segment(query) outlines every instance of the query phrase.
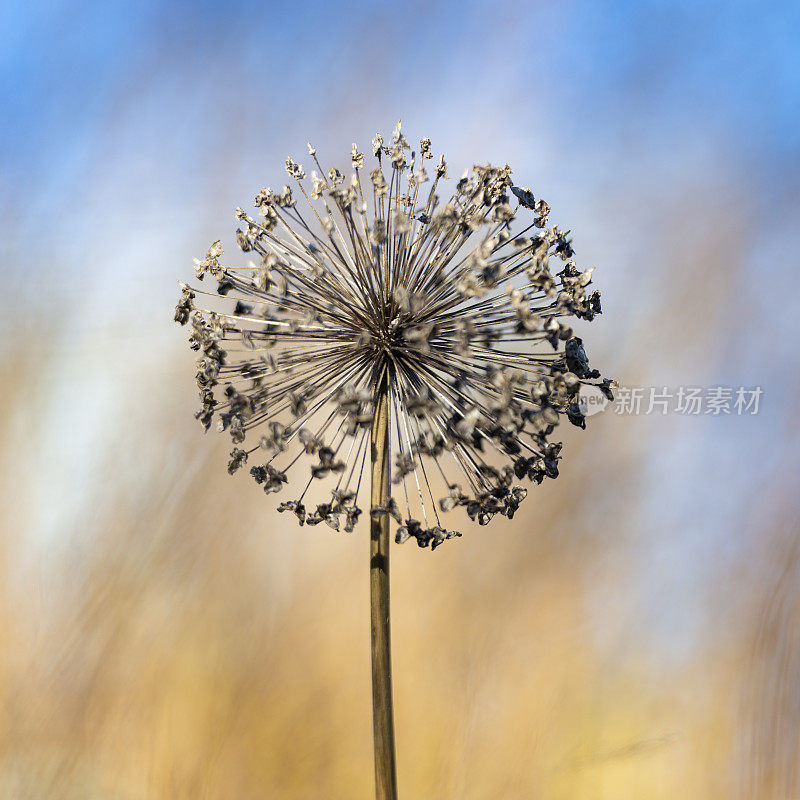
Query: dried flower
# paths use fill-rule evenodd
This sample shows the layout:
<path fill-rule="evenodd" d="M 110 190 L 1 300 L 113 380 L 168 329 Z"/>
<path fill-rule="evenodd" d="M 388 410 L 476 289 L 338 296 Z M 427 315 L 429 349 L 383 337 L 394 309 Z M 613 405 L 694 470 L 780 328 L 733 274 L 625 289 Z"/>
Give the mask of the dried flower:
<path fill-rule="evenodd" d="M 463 507 L 469 518 L 483 525 L 497 514 L 512 518 L 528 491 L 514 482 L 524 479 L 537 483 L 558 474 L 561 444 L 549 440 L 562 418 L 584 428 L 585 422 L 576 398 L 582 385 L 593 384 L 609 394 L 615 384 L 590 368 L 582 340 L 574 335 L 569 317 L 590 321 L 600 310 L 599 291 L 587 292 L 593 272 L 576 268 L 571 240 L 558 227 L 546 227 L 551 208 L 528 189 L 513 185 L 510 167 L 477 166 L 463 175 L 446 201 L 439 199 L 448 170 L 441 156 L 427 193 L 420 186 L 429 179 L 421 163 L 433 157 L 429 138 L 421 139 L 418 161 L 398 123 L 387 147 L 379 133 L 371 143 L 377 164 L 364 175 L 365 154 L 353 143 L 350 161 L 356 173 L 349 180 L 336 168 L 324 170 L 312 145 L 308 149 L 315 166 L 308 187 L 304 168 L 288 157 L 285 167 L 311 211 L 299 209 L 289 186 L 277 193 L 265 188 L 255 198 L 256 217 L 237 209 L 239 247 L 257 258 L 246 267 L 221 267 L 219 241 L 194 266 L 199 280 L 208 273 L 217 280 L 216 293 L 182 285 L 174 320 L 191 328 L 190 345 L 199 353 L 197 377 L 202 406 L 197 416 L 207 430 L 215 419 L 219 430 L 229 431 L 234 444 L 227 470 L 233 474 L 261 449 L 266 460 L 249 471 L 266 493 L 283 492 L 307 462 L 297 498 L 279 505 L 305 523 L 352 531 L 362 511 L 358 506 L 378 386 L 388 385 L 394 483 L 399 496 L 369 510 L 372 518 L 388 515 L 398 521 L 397 542 L 412 538 L 431 549 L 460 534 L 442 527 L 439 515 Z M 303 499 L 315 483 L 327 483 L 326 495 L 308 511 Z M 249 448 L 243 444 L 250 435 L 258 438 Z M 195 309 L 200 296 L 207 308 Z"/>

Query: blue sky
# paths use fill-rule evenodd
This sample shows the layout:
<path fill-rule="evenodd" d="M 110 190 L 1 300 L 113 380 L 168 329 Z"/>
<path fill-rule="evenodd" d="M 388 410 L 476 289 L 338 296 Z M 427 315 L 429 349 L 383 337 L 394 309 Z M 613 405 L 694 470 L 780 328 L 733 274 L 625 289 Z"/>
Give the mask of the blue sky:
<path fill-rule="evenodd" d="M 566 200 L 600 184 L 615 192 L 629 180 L 638 181 L 637 191 L 658 194 L 660 182 L 668 186 L 676 170 L 710 174 L 708 181 L 744 177 L 767 215 L 774 216 L 797 187 L 800 146 L 800 11 L 795 3 L 709 3 L 493 3 L 417 2 L 399 8 L 376 3 L 143 3 L 7 3 L 0 14 L 4 34 L 0 58 L 0 89 L 5 113 L 0 135 L 0 208 L 3 212 L 2 269 L 24 289 L 28 275 L 43 273 L 58 291 L 67 291 L 57 261 L 96 277 L 97 259 L 109 261 L 108 248 L 96 253 L 99 229 L 113 230 L 117 214 L 140 242 L 168 227 L 190 238 L 201 220 L 185 215 L 187 202 L 218 220 L 221 209 L 248 202 L 254 186 L 271 180 L 267 166 L 303 149 L 307 138 L 327 141 L 332 151 L 389 126 L 401 115 L 410 131 L 423 130 L 461 160 L 505 160 L 541 181 L 551 202 Z M 41 213 L 48 214 L 49 242 L 39 236 Z M 137 248 L 117 233 L 114 238 L 135 259 Z M 127 274 L 122 262 L 113 274 Z"/>
<path fill-rule="evenodd" d="M 558 116 L 562 135 L 579 138 L 605 137 L 639 141 L 662 140 L 676 127 L 703 136 L 717 136 L 771 166 L 796 159 L 800 133 L 800 12 L 796 3 L 596 3 L 520 4 L 418 3 L 396 8 L 374 4 L 156 3 L 57 3 L 6 4 L 1 18 L 5 37 L 0 55 L 0 93 L 4 99 L 3 169 L 15 184 L 39 180 L 84 158 L 105 118 L 126 101 L 126 92 L 142 83 L 168 101 L 170 82 L 197 75 L 190 94 L 162 112 L 167 116 L 213 114 L 212 94 L 204 84 L 211 70 L 236 93 L 250 82 L 257 103 L 260 94 L 285 115 L 305 102 L 324 104 L 324 95 L 365 94 L 367 103 L 436 96 L 447 106 L 449 94 L 458 100 L 449 111 L 466 117 L 479 112 L 482 91 L 508 96 L 510 116 L 531 120 L 542 114 Z M 465 104 L 462 94 L 472 83 L 481 91 Z"/>
<path fill-rule="evenodd" d="M 660 181 L 669 186 L 676 170 L 709 173 L 709 182 L 743 174 L 767 214 L 774 214 L 797 186 L 800 121 L 800 14 L 797 4 L 697 3 L 491 3 L 419 2 L 400 7 L 373 3 L 59 3 L 6 4 L 0 14 L 4 34 L 0 60 L 0 89 L 5 113 L 0 135 L 0 208 L 3 212 L 2 268 L 23 291 L 31 274 L 44 274 L 55 291 L 70 291 L 59 261 L 96 279 L 98 261 L 109 263 L 111 244 L 101 248 L 103 232 L 136 260 L 138 245 L 122 236 L 122 217 L 129 237 L 141 243 L 169 227 L 194 241 L 198 207 L 219 220 L 220 210 L 247 202 L 255 185 L 270 182 L 269 165 L 303 149 L 307 137 L 340 149 L 403 117 L 409 131 L 423 130 L 461 160 L 505 160 L 541 181 L 551 202 L 566 201 L 600 185 L 617 192 L 629 180 L 638 181 L 637 192 L 658 194 Z M 42 213 L 48 215 L 49 241 L 39 236 Z M 109 276 L 129 273 L 123 259 Z"/>

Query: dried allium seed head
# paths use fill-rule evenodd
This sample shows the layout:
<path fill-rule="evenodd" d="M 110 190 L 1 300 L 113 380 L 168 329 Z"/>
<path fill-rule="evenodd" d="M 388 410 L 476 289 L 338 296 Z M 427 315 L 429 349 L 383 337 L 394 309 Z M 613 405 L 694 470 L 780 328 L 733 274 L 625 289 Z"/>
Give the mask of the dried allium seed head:
<path fill-rule="evenodd" d="M 349 181 L 336 167 L 324 170 L 312 145 L 307 148 L 315 166 L 308 185 L 304 168 L 288 157 L 285 167 L 311 211 L 300 211 L 288 185 L 280 193 L 263 188 L 255 198 L 256 218 L 237 209 L 239 247 L 256 258 L 245 267 L 222 267 L 219 240 L 194 265 L 199 281 L 209 274 L 217 281 L 216 292 L 182 285 L 174 320 L 191 328 L 190 345 L 198 353 L 197 376 L 202 406 L 196 416 L 207 430 L 216 419 L 218 430 L 229 432 L 234 443 L 227 469 L 233 474 L 250 460 L 250 473 L 266 493 L 282 492 L 297 480 L 298 498 L 280 503 L 279 511 L 291 511 L 299 522 L 352 531 L 363 510 L 357 506 L 368 456 L 377 390 L 388 386 L 393 473 L 397 497 L 369 511 L 372 518 L 388 515 L 398 523 L 397 542 L 411 538 L 431 549 L 460 534 L 442 527 L 440 515 L 460 508 L 482 525 L 498 514 L 512 518 L 528 491 L 514 482 L 557 477 L 561 444 L 549 440 L 561 419 L 586 426 L 577 399 L 581 385 L 593 384 L 610 397 L 615 384 L 590 367 L 582 341 L 565 319 L 592 320 L 600 311 L 600 292 L 588 292 L 593 272 L 576 268 L 571 240 L 557 227 L 546 228 L 550 209 L 529 190 L 512 184 L 510 167 L 476 166 L 464 173 L 446 202 L 439 201 L 448 170 L 441 156 L 426 193 L 420 186 L 429 179 L 421 163 L 432 156 L 430 139 L 421 138 L 418 163 L 398 122 L 387 147 L 379 133 L 371 144 L 377 163 L 364 174 L 365 156 L 354 143 L 350 157 L 355 173 Z M 318 484 L 326 484 L 323 500 L 306 507 L 305 496 Z M 195 308 L 200 296 L 208 308 Z"/>

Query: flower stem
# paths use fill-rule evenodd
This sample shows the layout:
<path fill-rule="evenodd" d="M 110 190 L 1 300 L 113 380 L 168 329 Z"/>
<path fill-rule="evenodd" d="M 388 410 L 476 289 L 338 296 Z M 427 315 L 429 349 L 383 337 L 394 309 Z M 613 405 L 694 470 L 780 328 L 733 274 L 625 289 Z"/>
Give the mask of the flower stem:
<path fill-rule="evenodd" d="M 392 691 L 390 639 L 390 595 L 389 572 L 390 515 L 386 513 L 371 518 L 370 561 L 371 638 L 373 706 L 373 724 L 376 794 L 377 800 L 396 800 L 397 796 Z M 371 500 L 372 506 L 386 506 L 390 497 L 389 421 L 387 384 L 384 379 L 376 397 L 371 444 L 371 461 L 372 475 Z"/>

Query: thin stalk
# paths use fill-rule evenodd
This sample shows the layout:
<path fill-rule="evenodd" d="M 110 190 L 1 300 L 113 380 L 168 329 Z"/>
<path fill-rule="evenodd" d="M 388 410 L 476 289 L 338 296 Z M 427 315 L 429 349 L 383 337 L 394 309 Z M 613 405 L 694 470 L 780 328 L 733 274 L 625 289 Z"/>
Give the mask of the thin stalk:
<path fill-rule="evenodd" d="M 391 671 L 390 623 L 389 545 L 390 541 L 390 516 L 384 513 L 371 518 L 370 563 L 371 635 L 375 780 L 377 800 L 397 800 L 397 795 Z M 385 376 L 376 398 L 371 443 L 371 506 L 386 506 L 390 497 L 390 446 L 388 396 L 387 382 Z"/>

